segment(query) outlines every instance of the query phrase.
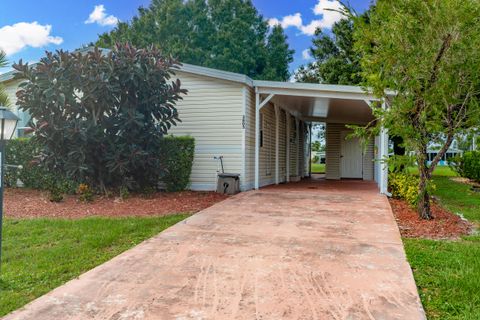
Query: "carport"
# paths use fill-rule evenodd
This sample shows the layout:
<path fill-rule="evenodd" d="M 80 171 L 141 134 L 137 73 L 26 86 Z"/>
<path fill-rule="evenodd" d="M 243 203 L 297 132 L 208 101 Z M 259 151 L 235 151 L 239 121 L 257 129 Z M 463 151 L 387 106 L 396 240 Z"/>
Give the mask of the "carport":
<path fill-rule="evenodd" d="M 326 178 L 330 180 L 351 179 L 372 180 L 376 182 L 381 193 L 387 193 L 388 177 L 387 166 L 379 160 L 388 157 L 388 130 L 382 129 L 380 134 L 374 138 L 361 144 L 359 139 L 347 137 L 351 131 L 347 125 L 365 125 L 375 121 L 371 108 L 372 103 L 379 102 L 386 104 L 373 95 L 356 86 L 349 86 L 259 81 L 254 81 L 253 85 L 255 89 L 255 186 L 256 190 L 269 183 L 262 183 L 261 171 L 265 165 L 265 157 L 262 153 L 263 141 L 267 140 L 264 119 L 268 117 L 269 113 L 273 115 L 274 122 L 271 139 L 274 145 L 274 183 L 289 182 L 294 178 L 302 178 L 307 176 L 309 171 L 305 170 L 307 149 L 311 141 L 308 137 L 313 122 L 326 122 L 326 163 L 327 167 Z M 295 164 L 292 168 L 292 152 L 295 152 L 294 159 Z M 292 143 L 298 149 L 292 150 Z M 281 169 L 285 167 L 285 172 Z"/>

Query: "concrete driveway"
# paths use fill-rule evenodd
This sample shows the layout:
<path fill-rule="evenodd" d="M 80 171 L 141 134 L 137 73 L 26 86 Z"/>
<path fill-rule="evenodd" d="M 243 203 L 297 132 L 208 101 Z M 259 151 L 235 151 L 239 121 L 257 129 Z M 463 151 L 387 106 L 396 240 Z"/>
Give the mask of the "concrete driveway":
<path fill-rule="evenodd" d="M 357 181 L 300 183 L 268 188 L 257 191 L 240 194 L 199 213 L 29 304 L 4 319 L 16 319 L 219 319 L 425 319 L 410 268 L 406 260 L 400 236 L 387 199 L 378 193 L 374 184 Z"/>

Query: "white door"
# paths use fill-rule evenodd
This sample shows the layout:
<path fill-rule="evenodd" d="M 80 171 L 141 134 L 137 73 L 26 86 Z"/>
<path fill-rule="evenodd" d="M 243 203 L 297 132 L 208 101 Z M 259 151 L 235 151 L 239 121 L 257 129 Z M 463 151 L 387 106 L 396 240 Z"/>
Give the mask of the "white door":
<path fill-rule="evenodd" d="M 341 132 L 341 178 L 363 178 L 362 161 L 362 147 L 359 138 L 352 138 L 346 139 L 349 132 Z"/>

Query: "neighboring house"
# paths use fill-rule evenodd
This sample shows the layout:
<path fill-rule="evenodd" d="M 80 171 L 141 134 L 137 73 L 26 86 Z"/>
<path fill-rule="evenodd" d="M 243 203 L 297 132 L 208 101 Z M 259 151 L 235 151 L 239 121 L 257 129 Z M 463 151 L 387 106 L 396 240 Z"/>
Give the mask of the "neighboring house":
<path fill-rule="evenodd" d="M 4 74 L 0 74 L 0 83 L 4 83 L 3 84 L 5 88 L 11 104 L 9 107 L 20 119 L 17 125 L 17 128 L 14 134 L 15 137 L 24 137 L 24 131 L 28 128 L 28 124 L 30 117 L 28 113 L 20 111 L 16 105 L 16 94 L 20 81 L 13 79 L 14 74 L 13 72 L 9 72 Z"/>
<path fill-rule="evenodd" d="M 216 190 L 218 162 L 214 157 L 222 156 L 226 172 L 240 174 L 241 190 L 248 190 L 272 184 L 294 181 L 309 175 L 309 142 L 310 122 L 326 122 L 326 179 L 353 179 L 376 180 L 382 193 L 387 193 L 387 167 L 377 160 L 388 156 L 388 137 L 384 129 L 379 137 L 368 141 L 366 150 L 357 139 L 344 139 L 352 131 L 345 126 L 351 124 L 365 125 L 374 119 L 369 103 L 378 99 L 363 91 L 360 87 L 263 81 L 255 81 L 244 75 L 185 64 L 175 73 L 189 93 L 177 105 L 181 122 L 170 130 L 169 134 L 193 136 L 197 143 L 191 178 L 191 190 Z M 0 79 L 6 85 L 14 104 L 18 81 L 12 81 L 12 74 L 4 74 Z M 22 119 L 17 135 L 21 134 L 29 115 L 19 114 Z"/>

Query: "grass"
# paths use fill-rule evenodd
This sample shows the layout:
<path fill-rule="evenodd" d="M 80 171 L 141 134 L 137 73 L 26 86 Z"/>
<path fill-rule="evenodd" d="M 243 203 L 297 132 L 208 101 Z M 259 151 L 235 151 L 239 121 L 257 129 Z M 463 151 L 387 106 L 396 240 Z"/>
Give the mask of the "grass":
<path fill-rule="evenodd" d="M 314 173 L 321 173 L 319 174 L 325 173 L 325 164 L 320 164 L 312 163 L 311 166 L 311 172 Z"/>
<path fill-rule="evenodd" d="M 4 232 L 3 253 L 0 280 L 0 317 L 20 307 L 64 283 L 97 266 L 187 217 L 187 215 L 176 215 L 167 217 L 131 218 L 123 218 L 119 219 L 94 217 L 75 220 L 51 219 L 5 219 L 4 224 Z"/>
<path fill-rule="evenodd" d="M 467 320 L 480 319 L 480 235 L 473 235 L 454 241 L 440 240 L 403 239 L 409 263 L 412 267 L 421 299 L 429 319 L 458 319 Z M 434 173 L 434 180 L 436 187 L 434 194 L 440 201 L 442 205 L 451 211 L 461 214 L 474 223 L 480 223 L 480 194 L 471 191 L 468 185 L 452 181 L 450 177 L 455 176 L 454 172 L 447 167 L 438 167 Z"/>

